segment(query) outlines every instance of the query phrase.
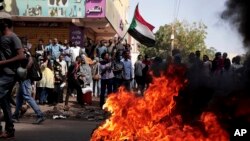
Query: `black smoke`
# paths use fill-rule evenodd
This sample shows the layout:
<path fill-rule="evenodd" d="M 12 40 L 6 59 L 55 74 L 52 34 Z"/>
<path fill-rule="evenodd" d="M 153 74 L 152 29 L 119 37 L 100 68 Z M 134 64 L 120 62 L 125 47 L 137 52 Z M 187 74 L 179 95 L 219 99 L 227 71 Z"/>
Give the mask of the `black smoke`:
<path fill-rule="evenodd" d="M 222 12 L 223 13 L 221 15 L 222 19 L 230 21 L 230 23 L 237 27 L 240 34 L 242 35 L 244 44 L 246 47 L 250 47 L 250 1 L 248 0 L 227 0 L 226 5 L 226 10 Z"/>

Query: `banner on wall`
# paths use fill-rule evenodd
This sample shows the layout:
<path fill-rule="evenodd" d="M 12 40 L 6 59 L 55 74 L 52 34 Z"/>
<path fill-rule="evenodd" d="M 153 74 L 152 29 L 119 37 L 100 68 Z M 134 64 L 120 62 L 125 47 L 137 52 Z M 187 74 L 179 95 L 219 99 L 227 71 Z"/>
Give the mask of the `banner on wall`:
<path fill-rule="evenodd" d="M 10 13 L 11 15 L 24 16 L 44 17 L 66 17 L 70 18 L 74 17 L 77 18 L 81 18 L 85 17 L 85 0 L 4 0 L 4 11 Z"/>
<path fill-rule="evenodd" d="M 85 14 L 87 18 L 101 18 L 105 17 L 105 12 L 106 6 L 105 8 L 106 2 L 106 0 L 86 0 L 86 14 Z"/>
<path fill-rule="evenodd" d="M 84 45 L 84 39 L 83 41 L 84 35 L 83 28 L 76 26 L 72 24 L 70 27 L 70 35 L 69 37 L 71 42 L 78 46 L 83 47 Z"/>

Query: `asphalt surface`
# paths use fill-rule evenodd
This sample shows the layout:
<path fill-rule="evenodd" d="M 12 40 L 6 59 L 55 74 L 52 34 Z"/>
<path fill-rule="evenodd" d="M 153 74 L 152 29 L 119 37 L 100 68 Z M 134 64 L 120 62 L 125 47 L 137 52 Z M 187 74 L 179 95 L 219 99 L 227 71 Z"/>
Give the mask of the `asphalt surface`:
<path fill-rule="evenodd" d="M 16 141 L 89 141 L 91 136 L 92 131 L 101 123 L 95 122 L 84 121 L 78 120 L 67 120 L 63 119 L 57 120 L 48 119 L 43 123 L 40 125 L 34 125 L 31 123 L 35 120 L 33 119 L 21 119 L 23 120 L 19 122 L 21 123 L 15 123 L 16 134 L 15 135 L 15 139 L 11 139 L 11 140 Z"/>

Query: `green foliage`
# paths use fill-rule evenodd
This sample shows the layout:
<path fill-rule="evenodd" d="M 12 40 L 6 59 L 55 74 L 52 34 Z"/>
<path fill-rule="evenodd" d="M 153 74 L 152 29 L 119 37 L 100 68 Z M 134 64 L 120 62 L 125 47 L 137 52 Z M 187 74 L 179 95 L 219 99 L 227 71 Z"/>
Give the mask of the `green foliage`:
<path fill-rule="evenodd" d="M 204 54 L 208 56 L 210 60 L 214 60 L 213 59 L 215 56 L 215 52 L 217 51 L 214 47 L 210 47 L 210 48 L 205 50 L 203 53 Z"/>
<path fill-rule="evenodd" d="M 183 22 L 177 21 L 169 25 L 167 24 L 163 26 L 162 25 L 156 33 L 155 32 L 156 39 L 156 43 L 155 47 L 149 48 L 148 48 L 144 46 L 139 47 L 142 54 L 147 54 L 151 57 L 158 56 L 166 58 L 167 55 L 171 55 L 171 45 L 172 39 L 171 41 L 172 30 L 173 32 L 172 27 L 174 27 L 174 33 L 175 37 L 174 42 L 174 48 L 176 48 L 180 50 L 182 55 L 184 59 L 190 54 L 188 53 L 194 52 L 197 50 L 201 51 L 201 55 L 205 54 L 213 58 L 216 51 L 214 48 L 207 48 L 205 42 L 206 37 L 207 33 L 206 31 L 207 27 L 202 23 L 194 23 L 190 24 L 184 21 Z"/>

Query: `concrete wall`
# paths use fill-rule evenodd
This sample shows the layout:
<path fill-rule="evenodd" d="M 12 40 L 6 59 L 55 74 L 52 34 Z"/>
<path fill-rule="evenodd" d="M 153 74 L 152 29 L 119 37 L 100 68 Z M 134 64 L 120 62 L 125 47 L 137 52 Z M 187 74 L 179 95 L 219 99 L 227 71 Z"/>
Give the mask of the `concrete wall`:
<path fill-rule="evenodd" d="M 127 24 L 128 18 L 127 13 L 129 9 L 129 0 L 106 0 L 106 17 L 119 36 L 123 37 L 127 30 L 129 25 L 128 26 L 128 22 Z"/>
<path fill-rule="evenodd" d="M 114 4 L 118 11 L 121 17 L 121 19 L 123 19 L 125 24 L 128 24 L 128 20 L 129 16 L 128 18 L 129 8 L 129 0 L 113 0 L 114 2 Z"/>

